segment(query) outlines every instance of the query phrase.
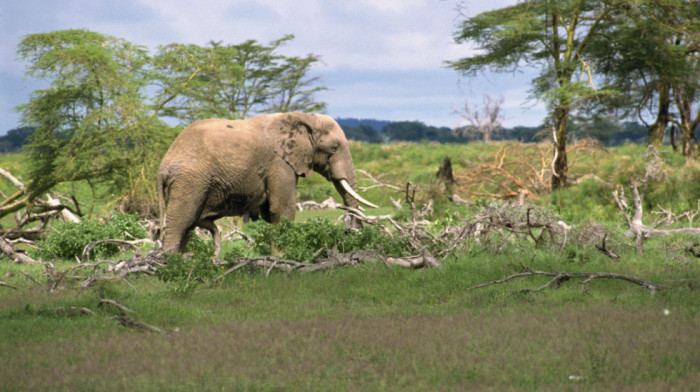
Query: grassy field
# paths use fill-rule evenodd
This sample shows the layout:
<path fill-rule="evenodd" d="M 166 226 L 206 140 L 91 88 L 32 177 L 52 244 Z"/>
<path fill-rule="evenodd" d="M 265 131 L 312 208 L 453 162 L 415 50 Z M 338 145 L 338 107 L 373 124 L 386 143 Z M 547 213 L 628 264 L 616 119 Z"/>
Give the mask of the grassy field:
<path fill-rule="evenodd" d="M 691 390 L 698 385 L 700 296 L 683 282 L 698 281 L 698 265 L 659 260 L 653 254 L 639 260 L 613 263 L 593 253 L 585 264 L 568 262 L 549 252 L 534 252 L 493 255 L 477 252 L 447 261 L 441 269 L 407 270 L 376 265 L 307 274 L 240 272 L 213 287 L 204 287 L 183 296 L 152 277 L 129 278 L 129 282 L 106 282 L 89 289 L 72 289 L 49 294 L 42 286 L 30 285 L 19 269 L 39 277 L 41 269 L 3 265 L 3 274 L 12 271 L 18 274 L 5 280 L 24 289 L 0 291 L 0 351 L 2 390 L 477 390 Z M 520 288 L 535 288 L 547 280 L 537 279 L 468 291 L 467 287 L 517 272 L 519 260 L 534 268 L 555 268 L 568 271 L 613 271 L 632 274 L 676 288 L 662 290 L 652 297 L 647 290 L 625 282 L 595 281 L 585 285 L 569 281 L 563 287 L 532 294 L 517 293 Z M 126 329 L 112 318 L 116 310 L 98 305 L 101 298 L 111 298 L 133 310 L 132 318 L 162 328 L 161 334 Z M 90 308 L 95 314 L 84 315 L 70 311 L 71 306 Z"/>
<path fill-rule="evenodd" d="M 241 390 L 378 391 L 484 390 L 497 391 L 694 391 L 700 383 L 700 294 L 700 261 L 683 248 L 699 239 L 684 234 L 646 240 L 643 256 L 636 256 L 632 240 L 621 236 L 626 226 L 610 203 L 609 189 L 644 171 L 643 147 L 628 146 L 602 154 L 598 159 L 582 156 L 572 171 L 584 175 L 590 171 L 611 184 L 583 183 L 556 195 L 541 195 L 534 202 L 554 210 L 571 223 L 581 226 L 594 221 L 605 226 L 614 234 L 610 242 L 621 259 L 609 259 L 593 246 L 570 239 L 566 247 L 546 246 L 536 249 L 528 239 L 500 244 L 476 240 L 445 259 L 441 268 L 413 270 L 386 266 L 380 262 L 313 273 L 294 273 L 241 269 L 212 285 L 201 284 L 188 292 L 149 275 L 131 275 L 123 280 L 100 281 L 87 288 L 78 288 L 78 280 L 50 293 L 43 265 L 16 265 L 0 259 L 0 280 L 13 287 L 0 287 L 0 391 L 164 390 L 185 391 Z M 402 146 L 358 145 L 353 151 L 357 167 L 377 174 L 385 167 L 393 168 L 386 179 L 397 184 L 410 180 L 430 190 L 439 160 L 450 154 L 457 174 L 501 148 L 497 145 L 472 147 L 411 144 Z M 669 158 L 667 179 L 649 188 L 649 202 L 667 201 L 662 205 L 679 213 L 700 196 L 696 182 L 697 166 L 687 165 L 664 152 Z M 469 290 L 472 286 L 521 272 L 521 264 L 537 270 L 575 272 L 614 272 L 634 276 L 660 285 L 657 293 L 618 279 L 574 280 L 537 292 L 523 292 L 544 285 L 550 278 L 535 277 Z M 117 321 L 118 309 L 99 302 L 107 297 L 129 308 L 130 319 L 159 328 L 160 333 L 125 327 Z M 321 200 L 335 192 L 318 176 L 300 181 L 299 194 Z M 467 218 L 472 211 L 441 204 L 431 219 Z M 296 219 L 302 223 L 319 217 L 334 221 L 339 212 L 304 212 Z M 387 207 L 391 191 L 371 189 L 369 197 Z M 75 266 L 74 260 L 50 260 L 60 272 Z M 393 212 L 385 206 L 379 214 Z M 427 200 L 429 190 L 418 197 Z"/>

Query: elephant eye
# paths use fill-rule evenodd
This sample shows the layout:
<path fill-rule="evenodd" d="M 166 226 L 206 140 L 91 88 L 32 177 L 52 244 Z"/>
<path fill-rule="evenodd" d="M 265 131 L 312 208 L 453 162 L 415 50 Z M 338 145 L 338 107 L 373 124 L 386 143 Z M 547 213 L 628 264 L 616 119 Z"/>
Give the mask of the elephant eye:
<path fill-rule="evenodd" d="M 338 145 L 333 145 L 332 147 L 331 145 L 330 151 L 333 153 L 337 152 L 340 146 Z"/>

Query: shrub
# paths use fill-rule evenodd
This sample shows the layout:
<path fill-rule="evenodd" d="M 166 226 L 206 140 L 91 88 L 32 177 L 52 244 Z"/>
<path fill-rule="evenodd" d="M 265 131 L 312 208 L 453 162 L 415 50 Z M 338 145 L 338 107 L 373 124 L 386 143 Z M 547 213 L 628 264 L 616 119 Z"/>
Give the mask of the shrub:
<path fill-rule="evenodd" d="M 282 257 L 310 263 L 314 258 L 327 256 L 329 250 L 336 250 L 343 253 L 366 249 L 375 249 L 389 256 L 399 257 L 409 255 L 411 248 L 410 244 L 406 238 L 396 236 L 392 237 L 381 233 L 380 228 L 368 225 L 357 231 L 346 231 L 342 224 L 333 224 L 324 219 L 317 218 L 306 222 L 296 223 L 285 219 L 278 225 L 272 225 L 262 222 L 256 222 L 247 226 L 255 240 L 256 253 L 263 254 L 270 254 L 273 247 L 280 252 Z"/>
<path fill-rule="evenodd" d="M 38 249 L 33 251 L 36 256 L 45 259 L 73 259 L 81 255 L 86 245 L 95 241 L 107 239 L 132 239 L 145 238 L 146 234 L 145 230 L 139 225 L 137 215 L 126 214 L 115 212 L 106 224 L 95 220 L 88 220 L 78 223 L 59 221 L 55 223 L 51 232 L 45 239 L 37 243 Z M 100 244 L 93 248 L 91 255 L 95 257 L 107 257 L 115 254 L 120 250 L 116 244 Z"/>
<path fill-rule="evenodd" d="M 174 254 L 166 253 L 165 256 L 167 262 L 166 266 L 159 269 L 157 273 L 158 278 L 165 282 L 172 282 L 175 286 L 175 291 L 181 293 L 186 293 L 190 292 L 200 284 L 208 281 L 215 277 L 220 271 L 221 266 L 218 266 L 212 262 L 213 248 L 210 243 L 206 242 L 196 235 L 192 235 L 188 243 L 188 249 L 192 252 L 191 256 L 185 256 L 181 254 Z"/>

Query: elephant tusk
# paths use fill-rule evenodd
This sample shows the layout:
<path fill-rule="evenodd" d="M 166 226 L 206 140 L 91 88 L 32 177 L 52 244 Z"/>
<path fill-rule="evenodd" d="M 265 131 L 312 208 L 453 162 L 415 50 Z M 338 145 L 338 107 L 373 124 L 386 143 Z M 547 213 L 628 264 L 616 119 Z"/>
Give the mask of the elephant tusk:
<path fill-rule="evenodd" d="M 363 198 L 352 189 L 346 180 L 342 179 L 340 182 L 341 186 L 354 198 L 359 202 L 360 202 L 370 207 L 375 208 L 379 208 L 378 206 L 368 201 Z"/>

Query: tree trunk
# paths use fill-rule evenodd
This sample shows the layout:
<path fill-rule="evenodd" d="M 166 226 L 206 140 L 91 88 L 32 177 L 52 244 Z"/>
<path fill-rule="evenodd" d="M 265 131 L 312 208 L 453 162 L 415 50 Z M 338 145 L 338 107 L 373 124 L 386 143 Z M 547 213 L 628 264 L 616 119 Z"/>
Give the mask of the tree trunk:
<path fill-rule="evenodd" d="M 669 83 L 661 81 L 659 91 L 659 107 L 656 120 L 649 128 L 648 143 L 658 148 L 662 145 L 667 125 L 670 119 L 669 110 L 671 102 L 670 91 L 671 87 Z"/>
<path fill-rule="evenodd" d="M 566 149 L 566 142 L 569 107 L 559 106 L 554 110 L 554 130 L 556 157 L 553 163 L 553 172 L 551 186 L 552 190 L 562 189 L 565 186 L 568 172 L 568 163 Z"/>
<path fill-rule="evenodd" d="M 449 184 L 454 184 L 455 180 L 449 156 L 447 156 L 441 161 L 437 174 L 436 172 L 436 177 L 444 181 Z"/>
<path fill-rule="evenodd" d="M 674 89 L 676 105 L 678 109 L 680 119 L 679 120 L 681 132 L 682 154 L 689 160 L 695 160 L 697 153 L 695 146 L 696 140 L 694 134 L 694 130 L 700 121 L 700 111 L 693 120 L 692 118 L 692 105 L 688 94 L 682 87 L 678 89 Z"/>
<path fill-rule="evenodd" d="M 681 127 L 682 151 L 683 155 L 689 160 L 693 160 L 696 158 L 696 154 L 695 141 L 693 137 L 693 131 L 690 124 L 684 121 Z"/>

